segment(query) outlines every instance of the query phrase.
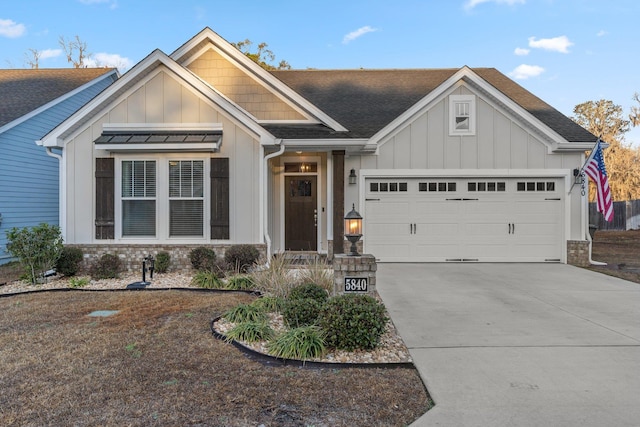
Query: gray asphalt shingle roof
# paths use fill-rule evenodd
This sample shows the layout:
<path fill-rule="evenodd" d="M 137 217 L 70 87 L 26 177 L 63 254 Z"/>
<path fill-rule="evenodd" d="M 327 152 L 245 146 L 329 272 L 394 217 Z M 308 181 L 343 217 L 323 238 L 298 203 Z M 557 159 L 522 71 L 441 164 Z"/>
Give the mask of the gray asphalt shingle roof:
<path fill-rule="evenodd" d="M 104 74 L 111 72 L 113 68 L 82 68 L 78 69 L 71 68 L 67 69 L 0 69 L 0 127 L 40 107 Z"/>
<path fill-rule="evenodd" d="M 456 73 L 460 69 L 390 69 L 388 70 L 299 70 L 271 71 L 272 74 L 348 129 L 348 133 L 336 133 L 323 126 L 279 125 L 264 125 L 275 136 L 281 138 L 369 138 Z M 474 72 L 570 142 L 596 141 L 596 137 L 575 123 L 566 116 L 519 85 L 494 68 L 473 68 Z"/>

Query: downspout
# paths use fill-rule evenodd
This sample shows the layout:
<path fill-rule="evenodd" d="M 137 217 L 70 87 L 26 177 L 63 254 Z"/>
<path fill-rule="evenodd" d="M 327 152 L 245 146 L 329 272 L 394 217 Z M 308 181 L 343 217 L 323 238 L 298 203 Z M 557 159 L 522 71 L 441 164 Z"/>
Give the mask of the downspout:
<path fill-rule="evenodd" d="M 269 209 L 268 188 L 268 169 L 269 171 L 268 163 L 270 159 L 282 155 L 285 150 L 285 146 L 282 142 L 282 138 L 275 141 L 279 146 L 279 150 L 264 157 L 263 176 L 263 180 L 264 186 L 263 190 L 264 198 L 264 221 L 263 225 L 264 229 L 264 238 L 267 245 L 266 255 L 267 254 L 266 266 L 270 264 L 271 247 L 272 243 L 269 233 L 268 223 L 269 221 Z"/>
<path fill-rule="evenodd" d="M 63 240 L 66 240 L 66 223 L 63 219 L 66 207 L 65 206 L 63 198 L 63 192 L 65 184 L 63 168 L 62 166 L 63 162 L 63 156 L 52 151 L 53 147 L 45 147 L 46 151 L 46 154 L 58 160 L 59 172 L 59 181 L 58 185 L 59 197 L 58 207 L 59 211 L 59 224 Z M 39 141 L 35 142 L 38 143 Z"/>

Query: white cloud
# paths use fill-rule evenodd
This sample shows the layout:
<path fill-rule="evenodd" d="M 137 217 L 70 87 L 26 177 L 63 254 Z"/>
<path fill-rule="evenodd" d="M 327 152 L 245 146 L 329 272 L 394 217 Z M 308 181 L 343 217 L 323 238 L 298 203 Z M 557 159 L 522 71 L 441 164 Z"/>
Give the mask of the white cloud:
<path fill-rule="evenodd" d="M 608 32 L 604 30 L 600 30 L 596 35 L 599 37 L 601 37 L 608 34 Z"/>
<path fill-rule="evenodd" d="M 351 32 L 344 36 L 342 44 L 346 44 L 362 36 L 367 33 L 378 31 L 378 29 L 370 27 L 371 26 L 365 26 Z"/>
<path fill-rule="evenodd" d="M 99 4 L 103 4 L 103 3 L 108 5 L 110 9 L 115 9 L 119 6 L 117 0 L 77 0 L 81 3 L 87 5 Z"/>
<path fill-rule="evenodd" d="M 536 48 L 563 53 L 569 53 L 568 48 L 574 44 L 565 36 L 553 37 L 555 38 L 542 39 L 536 40 L 536 37 L 529 37 L 529 47 Z"/>
<path fill-rule="evenodd" d="M 469 10 L 480 4 L 492 2 L 498 4 L 505 4 L 510 5 L 521 4 L 525 4 L 527 0 L 468 0 L 464 5 L 465 10 Z"/>
<path fill-rule="evenodd" d="M 542 67 L 534 65 L 521 64 L 512 71 L 509 75 L 511 77 L 518 80 L 522 80 L 527 79 L 531 77 L 535 77 L 541 74 L 545 71 Z"/>
<path fill-rule="evenodd" d="M 24 24 L 19 24 L 12 20 L 8 19 L 0 19 L 0 36 L 11 38 L 16 38 L 21 36 L 25 34 L 26 28 Z"/>
<path fill-rule="evenodd" d="M 120 69 L 122 71 L 128 69 L 132 67 L 133 63 L 129 58 L 123 57 L 117 54 L 99 53 L 91 55 L 91 58 L 85 60 L 85 65 L 89 67 L 112 67 Z"/>
<path fill-rule="evenodd" d="M 529 54 L 530 52 L 530 50 L 525 48 L 519 48 L 519 47 L 514 50 L 514 54 L 518 56 L 525 56 Z"/>
<path fill-rule="evenodd" d="M 59 49 L 46 49 L 38 53 L 40 53 L 40 59 L 44 59 L 57 57 L 61 55 L 63 50 Z"/>

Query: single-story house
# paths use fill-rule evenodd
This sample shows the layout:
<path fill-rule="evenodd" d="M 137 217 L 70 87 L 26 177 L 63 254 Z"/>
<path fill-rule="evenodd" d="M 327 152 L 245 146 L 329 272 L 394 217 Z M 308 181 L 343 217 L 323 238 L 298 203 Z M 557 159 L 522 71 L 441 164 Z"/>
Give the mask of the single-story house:
<path fill-rule="evenodd" d="M 12 256 L 6 251 L 6 231 L 14 227 L 20 228 L 33 226 L 43 223 L 58 225 L 59 219 L 59 161 L 54 158 L 59 150 L 53 149 L 47 152 L 33 142 L 41 138 L 118 78 L 118 70 L 107 68 L 85 68 L 81 69 L 0 69 L 0 158 L 0 265 L 10 261 Z"/>
<path fill-rule="evenodd" d="M 587 204 L 574 177 L 597 138 L 494 68 L 355 70 L 306 70 L 266 71 L 207 27 L 168 56 L 157 49 L 37 143 L 45 147 L 61 150 L 60 221 L 66 243 L 79 246 L 92 256 L 114 251 L 137 267 L 145 254 L 168 249 L 176 262 L 184 262 L 189 249 L 202 245 L 223 249 L 234 244 L 255 244 L 268 254 L 297 250 L 331 255 L 345 252 L 344 217 L 353 207 L 364 217 L 361 250 L 385 262 L 578 262 L 576 253 L 588 257 Z"/>

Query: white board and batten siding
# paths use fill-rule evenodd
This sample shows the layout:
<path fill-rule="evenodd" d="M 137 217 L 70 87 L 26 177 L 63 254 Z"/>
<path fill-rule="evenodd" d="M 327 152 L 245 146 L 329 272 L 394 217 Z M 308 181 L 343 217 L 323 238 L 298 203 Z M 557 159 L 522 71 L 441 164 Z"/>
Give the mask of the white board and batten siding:
<path fill-rule="evenodd" d="M 581 153 L 552 153 L 533 128 L 494 104 L 476 96 L 476 130 L 474 135 L 451 136 L 448 127 L 448 98 L 444 97 L 381 141 L 377 155 L 348 157 L 345 169 L 359 169 L 359 189 L 347 188 L 346 197 L 358 200 L 364 220 L 364 250 L 383 262 L 443 262 L 450 261 L 507 262 L 566 262 L 566 240 L 580 238 L 580 196 L 579 189 L 569 193 L 571 170 L 581 165 Z M 457 94 L 470 94 L 469 88 L 456 88 Z M 381 191 L 383 183 L 387 191 Z"/>

